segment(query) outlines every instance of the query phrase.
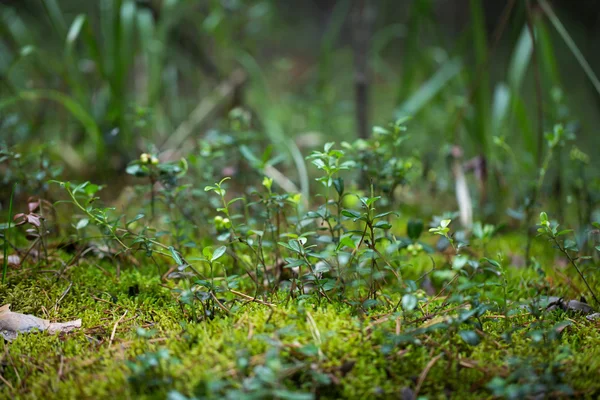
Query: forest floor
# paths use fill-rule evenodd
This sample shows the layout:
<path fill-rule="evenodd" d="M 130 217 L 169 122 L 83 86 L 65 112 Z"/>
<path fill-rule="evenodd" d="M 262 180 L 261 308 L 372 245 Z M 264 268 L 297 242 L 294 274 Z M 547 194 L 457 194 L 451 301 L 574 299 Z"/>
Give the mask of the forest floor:
<path fill-rule="evenodd" d="M 440 276 L 447 276 L 436 295 L 427 297 L 421 288 L 416 294 L 422 300 L 414 313 L 404 313 L 398 309 L 399 296 L 381 289 L 384 304 L 362 311 L 351 302 L 342 300 L 318 301 L 315 295 L 293 300 L 284 291 L 255 298 L 236 290 L 222 301 L 225 309 L 216 311 L 214 317 L 196 322 L 174 295 L 175 283 L 162 281 L 153 267 L 123 268 L 118 279 L 113 265 L 105 261 L 83 260 L 58 278 L 50 266 L 45 270 L 12 272 L 8 283 L 0 287 L 1 304 L 10 303 L 13 311 L 58 321 L 82 318 L 82 328 L 55 336 L 44 332 L 20 334 L 13 342 L 0 341 L 0 397 L 60 399 L 77 398 L 170 398 L 290 399 L 379 398 L 490 398 L 496 396 L 508 398 L 575 395 L 592 398 L 600 394 L 600 321 L 589 320 L 586 315 L 557 307 L 547 310 L 551 295 L 560 296 L 571 289 L 553 285 L 561 271 L 552 267 L 557 261 L 542 243 L 537 257 L 548 266 L 546 277 L 526 267 L 508 267 L 505 283 L 489 283 L 466 287 L 438 254 Z M 486 302 L 488 285 L 501 286 L 507 302 L 504 311 L 484 309 L 477 313 L 477 301 Z M 510 254 L 512 248 L 520 247 L 523 237 L 511 235 L 496 239 L 495 249 Z M 406 275 L 418 277 L 429 268 L 427 256 L 406 270 Z M 480 293 L 473 302 L 472 291 Z M 539 299 L 527 298 L 538 292 Z"/>

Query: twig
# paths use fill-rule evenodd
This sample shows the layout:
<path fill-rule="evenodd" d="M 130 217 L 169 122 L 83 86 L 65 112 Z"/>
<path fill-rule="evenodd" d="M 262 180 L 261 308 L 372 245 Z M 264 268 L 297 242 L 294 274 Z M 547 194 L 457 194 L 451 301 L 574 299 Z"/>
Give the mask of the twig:
<path fill-rule="evenodd" d="M 418 394 L 426 378 L 428 373 L 435 363 L 440 359 L 443 354 L 444 353 L 442 353 L 430 360 L 420 375 L 414 393 L 414 399 L 418 398 Z"/>
<path fill-rule="evenodd" d="M 252 302 L 256 302 L 263 305 L 270 307 L 273 307 L 273 304 L 269 303 L 245 294 L 231 289 L 229 291 L 233 294 L 246 299 Z"/>
<path fill-rule="evenodd" d="M 54 308 L 56 312 L 58 305 L 64 298 L 68 293 L 73 285 L 73 282 L 70 282 L 70 283 L 66 290 L 62 293 L 60 297 L 56 302 Z"/>
<path fill-rule="evenodd" d="M 12 391 L 14 391 L 14 387 L 1 375 L 3 374 L 0 374 L 0 380 Z"/>
<path fill-rule="evenodd" d="M 109 342 L 108 347 L 110 347 L 114 339 L 116 332 L 117 327 L 118 325 L 123 319 L 126 315 L 128 311 L 129 310 L 125 310 L 124 314 L 117 320 L 113 327 L 113 328 Z"/>
<path fill-rule="evenodd" d="M 210 293 L 213 299 L 219 307 L 220 308 L 227 313 L 231 315 L 232 315 L 232 312 L 226 307 L 222 304 L 212 291 Z"/>

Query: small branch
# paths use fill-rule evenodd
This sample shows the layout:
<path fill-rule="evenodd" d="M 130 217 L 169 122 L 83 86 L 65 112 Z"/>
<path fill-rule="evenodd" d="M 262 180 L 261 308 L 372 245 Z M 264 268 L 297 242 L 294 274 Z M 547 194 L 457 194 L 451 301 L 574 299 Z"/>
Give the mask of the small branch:
<path fill-rule="evenodd" d="M 443 353 L 442 353 L 430 360 L 420 375 L 418 379 L 417 385 L 414 392 L 414 399 L 418 398 L 418 393 L 419 393 L 424 382 L 430 370 L 438 360 L 442 357 Z"/>
<path fill-rule="evenodd" d="M 245 294 L 231 289 L 229 291 L 233 294 L 237 296 L 241 297 L 251 302 L 255 302 L 269 307 L 273 307 L 273 304 L 266 302 L 254 297 Z"/>

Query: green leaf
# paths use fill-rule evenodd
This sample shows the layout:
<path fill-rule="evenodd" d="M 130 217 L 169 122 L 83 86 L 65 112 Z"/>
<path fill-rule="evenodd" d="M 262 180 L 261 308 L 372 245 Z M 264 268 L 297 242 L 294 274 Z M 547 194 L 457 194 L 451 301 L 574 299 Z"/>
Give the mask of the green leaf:
<path fill-rule="evenodd" d="M 570 233 L 573 232 L 573 229 L 567 229 L 563 230 L 557 233 L 556 236 L 559 237 L 557 236 L 562 236 Z"/>
<path fill-rule="evenodd" d="M 132 219 L 126 222 L 126 226 L 127 226 L 145 217 L 145 215 L 140 213 L 141 214 L 138 214 Z"/>
<path fill-rule="evenodd" d="M 479 344 L 481 340 L 480 336 L 475 331 L 471 330 L 463 330 L 458 333 L 461 338 L 462 338 L 464 342 L 470 345 L 475 346 Z"/>
<path fill-rule="evenodd" d="M 393 215 L 398 216 L 398 213 L 394 211 L 388 211 L 386 212 L 385 212 L 378 214 L 373 217 L 374 220 L 382 218 L 388 215 Z"/>
<path fill-rule="evenodd" d="M 341 213 L 344 216 L 351 218 L 356 219 L 361 217 L 361 214 L 358 212 L 354 210 L 347 209 L 343 209 Z"/>
<path fill-rule="evenodd" d="M 382 220 L 375 223 L 374 228 L 383 229 L 385 230 L 393 228 L 392 227 L 392 225 L 386 221 Z"/>
<path fill-rule="evenodd" d="M 344 192 L 344 182 L 343 178 L 338 177 L 333 180 L 333 184 L 335 189 L 339 196 L 342 196 Z"/>
<path fill-rule="evenodd" d="M 374 126 L 373 129 L 373 133 L 376 134 L 386 135 L 390 133 L 389 130 L 380 126 Z"/>
<path fill-rule="evenodd" d="M 179 266 L 184 265 L 184 264 L 180 256 L 173 246 L 169 246 L 169 248 L 168 248 L 171 253 L 172 257 Z"/>
<path fill-rule="evenodd" d="M 484 257 L 480 261 L 480 263 L 485 262 L 483 261 L 487 262 L 493 266 L 497 268 L 501 268 L 501 266 L 499 262 L 495 260 Z"/>
<path fill-rule="evenodd" d="M 79 230 L 85 228 L 89 223 L 89 219 L 87 218 L 81 218 L 83 219 L 79 220 L 76 226 L 76 229 Z"/>
<path fill-rule="evenodd" d="M 226 251 L 226 246 L 220 246 L 220 247 L 216 249 L 212 255 L 211 260 L 212 263 L 224 255 Z"/>
<path fill-rule="evenodd" d="M 242 197 L 239 197 L 235 198 L 229 201 L 227 204 L 229 206 L 234 203 L 238 201 L 242 201 L 245 199 Z"/>
<path fill-rule="evenodd" d="M 348 247 L 354 249 L 356 246 L 354 242 L 354 240 L 352 240 L 351 235 L 347 235 L 349 236 L 342 236 L 340 239 L 339 243 L 338 248 L 343 246 Z"/>
<path fill-rule="evenodd" d="M 411 311 L 415 309 L 418 303 L 418 300 L 416 296 L 412 294 L 405 294 L 402 298 L 402 309 L 405 311 Z"/>
<path fill-rule="evenodd" d="M 407 233 L 409 238 L 414 241 L 414 240 L 418 240 L 418 239 L 421 235 L 424 228 L 424 224 L 422 220 L 418 219 L 416 220 L 410 220 L 407 225 Z"/>

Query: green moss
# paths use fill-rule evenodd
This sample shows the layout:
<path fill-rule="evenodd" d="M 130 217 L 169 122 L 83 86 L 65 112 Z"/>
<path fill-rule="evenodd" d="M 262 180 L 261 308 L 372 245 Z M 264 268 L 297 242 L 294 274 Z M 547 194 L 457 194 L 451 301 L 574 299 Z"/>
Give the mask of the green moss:
<path fill-rule="evenodd" d="M 0 396 L 28 398 L 164 398 L 171 389 L 188 396 L 211 391 L 214 399 L 240 389 L 259 373 L 255 368 L 266 368 L 276 374 L 276 380 L 265 387 L 317 393 L 323 398 L 397 398 L 403 388 L 415 388 L 422 378 L 420 394 L 432 398 L 488 398 L 493 395 L 486 386 L 494 377 L 508 378 L 518 367 L 507 363 L 515 356 L 541 375 L 550 371 L 580 395 L 592 397 L 600 391 L 597 372 L 600 368 L 600 336 L 598 323 L 588 321 L 582 316 L 557 312 L 544 314 L 539 320 L 524 311 L 511 316 L 507 324 L 499 311 L 490 310 L 481 319 L 481 343 L 476 346 L 466 345 L 455 329 L 474 329 L 465 323 L 459 328 L 431 330 L 419 335 L 420 345 L 397 341 L 396 330 L 401 334 L 458 316 L 457 303 L 448 303 L 443 297 L 424 305 L 423 312 L 433 314 L 426 318 L 420 312 L 404 315 L 386 306 L 378 306 L 365 315 L 345 303 L 317 305 L 313 298 L 285 302 L 285 294 L 272 298 L 273 306 L 227 299 L 233 314 L 220 313 L 212 320 L 193 323 L 172 292 L 162 284 L 153 268 L 125 269 L 118 280 L 114 275 L 107 276 L 96 267 L 80 265 L 58 281 L 53 276 L 14 278 L 0 289 L 1 303 L 12 303 L 12 310 L 60 321 L 82 317 L 83 328 L 60 336 L 43 333 L 22 334 L 12 343 L 0 343 L 2 377 L 11 385 L 0 383 Z M 508 273 L 510 301 L 529 298 L 532 287 L 525 282 L 541 279 L 531 269 L 511 268 Z M 572 323 L 560 334 L 535 344 L 531 332 L 540 329 L 547 335 L 555 324 L 566 320 Z M 159 362 L 160 367 L 145 369 L 147 375 L 138 375 L 143 363 L 138 357 L 157 355 L 162 348 L 170 355 Z M 406 269 L 405 279 L 414 279 L 431 268 L 431 260 L 416 258 L 411 267 Z M 488 248 L 488 253 L 502 251 L 506 254 L 520 245 L 521 237 L 507 237 Z M 551 265 L 554 257 L 539 257 L 550 277 L 557 276 Z M 150 339 L 137 336 L 138 328 L 153 329 L 156 333 Z M 387 293 L 394 304 L 399 300 L 399 294 Z M 437 268 L 443 268 L 444 258 L 436 256 Z M 491 294 L 480 294 L 494 299 L 495 288 L 488 288 Z M 139 384 L 134 386 L 129 379 L 137 376 Z M 139 293 L 131 295 L 131 287 L 137 287 Z M 510 329 L 510 341 L 506 335 L 506 327 Z M 152 379 L 160 379 L 153 387 Z"/>

